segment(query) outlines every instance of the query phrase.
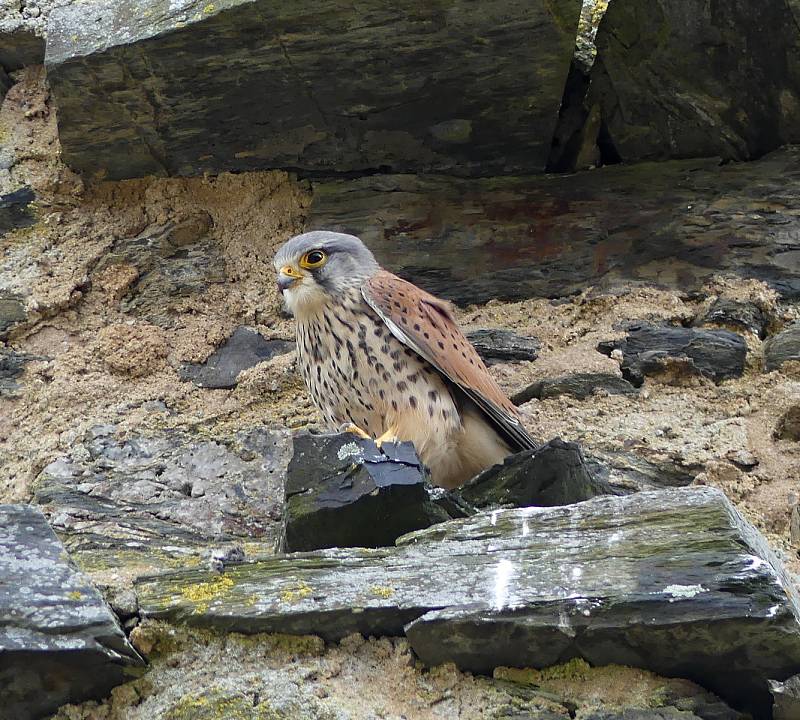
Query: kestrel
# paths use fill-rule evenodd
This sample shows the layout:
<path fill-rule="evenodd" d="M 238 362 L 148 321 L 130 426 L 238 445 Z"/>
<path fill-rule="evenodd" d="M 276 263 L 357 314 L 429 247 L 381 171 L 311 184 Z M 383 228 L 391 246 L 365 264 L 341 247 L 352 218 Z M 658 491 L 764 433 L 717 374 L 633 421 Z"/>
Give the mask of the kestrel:
<path fill-rule="evenodd" d="M 381 268 L 368 248 L 356 236 L 320 230 L 296 236 L 281 246 L 274 259 L 278 287 L 295 319 L 299 366 L 311 396 L 331 430 L 347 426 L 350 430 L 382 442 L 411 440 L 436 485 L 452 489 L 514 452 L 537 446 L 522 424 L 516 407 L 509 401 L 458 326 L 449 304 Z"/>

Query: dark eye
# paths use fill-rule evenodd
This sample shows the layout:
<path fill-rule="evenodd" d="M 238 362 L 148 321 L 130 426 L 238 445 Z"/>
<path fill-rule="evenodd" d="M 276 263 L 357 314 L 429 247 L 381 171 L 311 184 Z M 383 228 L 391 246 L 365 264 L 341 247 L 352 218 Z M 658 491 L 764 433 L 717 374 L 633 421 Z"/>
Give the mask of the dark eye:
<path fill-rule="evenodd" d="M 312 250 L 305 254 L 301 259 L 300 263 L 303 268 L 315 268 L 321 266 L 326 261 L 327 257 L 325 252 L 321 250 Z"/>

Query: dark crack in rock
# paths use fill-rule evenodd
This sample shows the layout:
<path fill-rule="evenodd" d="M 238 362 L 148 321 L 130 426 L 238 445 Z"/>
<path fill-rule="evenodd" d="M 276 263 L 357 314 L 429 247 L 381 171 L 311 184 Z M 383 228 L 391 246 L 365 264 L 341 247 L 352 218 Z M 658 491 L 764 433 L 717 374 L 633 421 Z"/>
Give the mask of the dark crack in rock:
<path fill-rule="evenodd" d="M 135 585 L 144 616 L 240 632 L 313 633 L 334 641 L 354 632 L 377 636 L 406 634 L 414 651 L 427 666 L 451 661 L 473 672 L 490 673 L 496 666 L 545 667 L 578 656 L 595 665 L 617 663 L 646 668 L 665 676 L 687 676 L 733 704 L 765 716 L 770 703 L 767 679 L 784 680 L 800 668 L 800 602 L 786 573 L 757 531 L 747 523 L 719 490 L 707 487 L 637 493 L 623 497 L 603 497 L 566 507 L 499 510 L 445 523 L 399 538 L 397 548 L 325 550 L 271 558 L 230 567 L 221 575 L 192 569 L 137 581 Z"/>
<path fill-rule="evenodd" d="M 800 361 L 800 322 L 796 322 L 781 332 L 770 337 L 764 344 L 764 360 L 765 368 L 768 372 L 777 369 L 787 361 Z"/>
<path fill-rule="evenodd" d="M 225 344 L 216 351 L 203 363 L 187 363 L 180 369 L 179 374 L 183 380 L 192 382 L 200 387 L 216 389 L 232 388 L 236 386 L 239 373 L 243 370 L 252 367 L 277 355 L 292 352 L 295 343 L 282 340 L 267 340 L 256 331 L 245 327 L 238 327 Z"/>
<path fill-rule="evenodd" d="M 536 360 L 541 344 L 536 337 L 522 336 L 508 330 L 491 328 L 474 330 L 466 333 L 466 337 L 471 342 L 485 362 L 490 363 L 494 361 L 506 362 L 521 361 L 531 361 Z"/>
<path fill-rule="evenodd" d="M 232 436 L 207 438 L 174 431 L 117 439 L 114 426 L 98 426 L 72 448 L 69 454 L 49 464 L 35 481 L 35 499 L 43 508 L 83 569 L 102 571 L 129 565 L 150 571 L 200 562 L 214 544 L 240 540 L 271 553 L 280 535 L 280 516 L 285 470 L 289 460 L 290 442 L 286 431 L 255 428 Z"/>
<path fill-rule="evenodd" d="M 725 330 L 703 330 L 679 327 L 664 327 L 642 324 L 630 326 L 626 339 L 600 343 L 598 350 L 608 355 L 619 348 L 623 356 L 622 368 L 623 376 L 635 386 L 641 386 L 646 375 L 659 374 L 677 365 L 687 372 L 700 374 L 717 381 L 741 376 L 744 370 L 747 346 L 741 335 Z"/>
<path fill-rule="evenodd" d="M 47 75 L 58 104 L 59 131 L 64 161 L 77 170 L 114 179 L 156 175 L 195 175 L 210 172 L 284 168 L 319 175 L 376 171 L 431 172 L 471 175 L 543 172 L 575 40 L 581 0 L 539 0 L 521 5 L 507 0 L 469 0 L 457 10 L 411 2 L 392 4 L 371 0 L 356 6 L 330 0 L 279 5 L 267 0 L 229 0 L 182 8 L 163 0 L 117 0 L 91 12 L 77 4 L 54 9 L 48 18 Z"/>
<path fill-rule="evenodd" d="M 762 339 L 766 336 L 769 319 L 762 309 L 753 302 L 743 302 L 720 298 L 715 301 L 704 315 L 694 323 L 697 327 L 717 326 L 730 329 L 734 331 L 744 331 L 749 332 Z"/>
<path fill-rule="evenodd" d="M 378 547 L 392 545 L 399 536 L 456 517 L 465 517 L 471 509 L 442 489 L 430 485 L 428 471 L 419 459 L 411 443 L 385 444 L 379 449 L 372 440 L 361 439 L 349 433 L 322 435 L 301 433 L 293 437 L 294 452 L 288 468 L 286 482 L 285 535 L 284 550 L 297 551 L 336 547 Z"/>
<path fill-rule="evenodd" d="M 598 392 L 612 395 L 627 394 L 637 394 L 637 390 L 631 383 L 621 377 L 608 373 L 578 373 L 552 378 L 548 378 L 535 382 L 511 396 L 511 400 L 517 405 L 521 405 L 533 399 L 543 399 L 557 397 L 563 395 L 568 395 L 580 400 L 585 400 Z"/>
<path fill-rule="evenodd" d="M 36 199 L 33 192 L 28 186 L 0 196 L 0 237 L 11 230 L 31 226 L 36 222 L 29 206 Z"/>
<path fill-rule="evenodd" d="M 130 670 L 143 665 L 142 660 L 128 642 L 116 618 L 91 582 L 71 564 L 63 546 L 47 523 L 40 510 L 28 505 L 0 505 L 0 693 L 3 716 L 20 720 L 39 718 L 65 703 L 102 698 L 115 686 L 130 679 Z"/>
<path fill-rule="evenodd" d="M 619 493 L 603 480 L 596 478 L 590 471 L 580 448 L 577 444 L 556 438 L 534 450 L 521 452 L 506 458 L 502 465 L 496 465 L 482 472 L 459 489 L 456 493 L 468 503 L 476 507 L 519 507 L 567 505 L 587 500 L 600 495 Z"/>

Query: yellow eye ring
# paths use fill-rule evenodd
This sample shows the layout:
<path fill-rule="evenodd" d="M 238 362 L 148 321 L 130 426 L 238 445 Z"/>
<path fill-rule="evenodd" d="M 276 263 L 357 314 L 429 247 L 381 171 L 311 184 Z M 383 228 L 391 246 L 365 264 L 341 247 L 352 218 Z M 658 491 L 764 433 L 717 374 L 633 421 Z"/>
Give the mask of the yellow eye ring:
<path fill-rule="evenodd" d="M 323 251 L 318 249 L 316 250 L 312 250 L 304 254 L 300 260 L 300 266 L 306 269 L 312 269 L 320 267 L 326 262 L 328 258 L 326 253 Z"/>

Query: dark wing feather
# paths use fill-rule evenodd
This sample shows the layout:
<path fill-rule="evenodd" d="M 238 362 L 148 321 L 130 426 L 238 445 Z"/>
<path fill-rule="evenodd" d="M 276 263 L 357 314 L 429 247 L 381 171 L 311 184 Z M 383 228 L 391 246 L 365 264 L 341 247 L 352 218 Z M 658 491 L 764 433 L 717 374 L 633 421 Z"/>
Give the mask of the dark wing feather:
<path fill-rule="evenodd" d="M 522 425 L 517 409 L 505 395 L 474 348 L 460 330 L 448 304 L 387 271 L 381 270 L 366 282 L 362 288 L 363 298 L 382 319 L 395 337 L 418 354 L 463 391 L 485 414 L 497 431 L 517 450 L 537 448 L 537 444 Z"/>

